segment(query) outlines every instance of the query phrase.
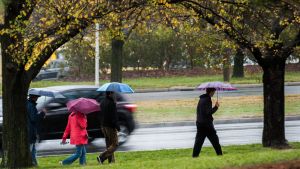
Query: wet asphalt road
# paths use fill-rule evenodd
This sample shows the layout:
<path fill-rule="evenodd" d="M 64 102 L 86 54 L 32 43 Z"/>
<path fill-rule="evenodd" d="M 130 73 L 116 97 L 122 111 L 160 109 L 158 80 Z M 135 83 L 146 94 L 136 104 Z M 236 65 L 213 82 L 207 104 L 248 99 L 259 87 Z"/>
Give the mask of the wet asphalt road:
<path fill-rule="evenodd" d="M 175 127 L 165 127 L 143 128 L 138 129 L 131 135 L 129 140 L 123 145 L 119 147 L 118 151 L 132 151 L 155 150 L 165 149 L 188 148 L 192 148 L 193 146 L 196 130 L 195 126 L 177 126 Z M 261 143 L 263 126 L 261 122 L 255 123 L 246 123 L 224 124 L 219 124 L 215 125 L 217 131 L 220 138 L 220 142 L 222 146 L 229 145 L 239 145 L 257 143 Z M 72 153 L 74 151 L 74 147 L 71 145 L 59 145 L 60 140 L 51 140 L 39 144 L 37 148 L 39 156 L 49 155 L 66 154 Z M 300 120 L 296 121 L 286 121 L 286 138 L 291 142 L 300 141 Z M 100 152 L 104 150 L 105 146 L 104 139 L 98 139 L 88 145 L 88 152 Z M 207 138 L 203 146 L 211 146 Z"/>
<path fill-rule="evenodd" d="M 198 98 L 202 93 L 203 95 L 204 91 L 200 91 L 194 90 L 192 91 L 177 91 L 161 92 L 157 92 L 141 93 L 127 94 L 127 97 L 134 102 L 135 101 L 157 100 L 162 100 L 179 99 Z M 218 92 L 219 97 L 225 97 L 244 96 L 263 96 L 263 88 L 261 87 L 246 87 L 248 88 L 243 87 L 235 91 L 224 91 Z M 285 95 L 300 94 L 300 86 L 285 86 Z M 213 97 L 216 97 L 216 93 L 215 96 Z"/>

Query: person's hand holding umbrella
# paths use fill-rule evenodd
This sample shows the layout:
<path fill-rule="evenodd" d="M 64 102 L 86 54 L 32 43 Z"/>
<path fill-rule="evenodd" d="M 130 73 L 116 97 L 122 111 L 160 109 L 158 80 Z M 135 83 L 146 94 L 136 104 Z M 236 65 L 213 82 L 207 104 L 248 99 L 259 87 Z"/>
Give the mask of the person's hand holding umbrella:
<path fill-rule="evenodd" d="M 218 101 L 216 101 L 215 106 L 219 108 L 220 105 Z"/>

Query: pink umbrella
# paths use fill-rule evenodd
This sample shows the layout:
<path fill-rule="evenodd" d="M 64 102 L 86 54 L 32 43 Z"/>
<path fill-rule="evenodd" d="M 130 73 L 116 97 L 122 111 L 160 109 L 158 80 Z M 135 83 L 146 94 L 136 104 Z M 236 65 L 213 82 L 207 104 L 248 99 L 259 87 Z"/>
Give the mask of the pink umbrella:
<path fill-rule="evenodd" d="M 197 87 L 198 90 L 204 90 L 208 88 L 215 88 L 217 91 L 217 101 L 218 99 L 218 91 L 230 91 L 237 90 L 237 88 L 233 87 L 231 84 L 217 81 L 215 82 L 207 82 L 202 84 Z"/>
<path fill-rule="evenodd" d="M 82 113 L 87 114 L 98 111 L 100 111 L 100 107 L 99 103 L 95 100 L 94 99 L 82 98 L 77 98 L 79 99 L 72 100 L 67 103 L 67 107 L 70 113 L 71 112 L 78 112 Z"/>

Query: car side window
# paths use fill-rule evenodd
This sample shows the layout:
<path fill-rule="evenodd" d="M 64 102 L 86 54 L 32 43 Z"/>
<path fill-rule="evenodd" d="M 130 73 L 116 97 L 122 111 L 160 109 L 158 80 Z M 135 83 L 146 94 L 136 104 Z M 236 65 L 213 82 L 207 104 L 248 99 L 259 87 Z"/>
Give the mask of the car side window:
<path fill-rule="evenodd" d="M 66 91 L 68 92 L 64 92 L 63 95 L 70 100 L 80 98 L 81 96 L 79 92 L 77 91 Z"/>
<path fill-rule="evenodd" d="M 95 98 L 101 93 L 95 90 L 83 90 L 81 91 L 80 92 L 80 97 L 89 98 L 95 99 Z"/>
<path fill-rule="evenodd" d="M 100 102 L 104 99 L 106 94 L 104 93 L 106 92 L 103 92 L 99 93 L 99 94 L 96 99 L 97 99 L 98 102 Z M 120 94 L 118 93 L 116 93 L 116 98 L 117 102 L 125 101 L 124 97 Z"/>

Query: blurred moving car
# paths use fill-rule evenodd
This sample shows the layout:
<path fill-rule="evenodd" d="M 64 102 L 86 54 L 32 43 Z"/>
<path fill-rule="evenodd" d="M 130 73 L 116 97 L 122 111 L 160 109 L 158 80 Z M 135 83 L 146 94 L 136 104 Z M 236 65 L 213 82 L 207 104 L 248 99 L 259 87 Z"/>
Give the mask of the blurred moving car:
<path fill-rule="evenodd" d="M 57 79 L 61 78 L 66 77 L 69 71 L 69 67 L 66 61 L 62 59 L 55 59 L 57 60 L 53 60 L 44 68 L 42 68 L 34 80 L 36 81 L 40 80 L 53 79 Z"/>
<path fill-rule="evenodd" d="M 61 139 L 64 131 L 67 124 L 68 118 L 69 113 L 65 104 L 70 100 L 76 99 L 82 97 L 96 99 L 99 103 L 105 96 L 105 92 L 96 91 L 97 87 L 95 86 L 56 86 L 44 88 L 46 90 L 51 91 L 58 92 L 66 98 L 56 98 L 44 96 L 39 97 L 37 101 L 37 108 L 39 112 L 46 108 L 45 116 L 40 126 L 40 140 Z M 119 93 L 116 94 L 117 104 L 117 111 L 119 116 L 120 132 L 118 133 L 119 139 L 119 143 L 122 144 L 126 142 L 130 134 L 135 128 L 134 113 L 136 109 L 136 105 L 129 102 L 127 98 L 123 95 Z M 99 112 L 94 112 L 87 115 L 88 121 L 88 129 L 89 139 L 90 143 L 94 138 L 99 138 L 103 137 L 100 127 L 101 111 Z M 2 110 L 0 113 L 0 144 L 2 140 Z"/>

